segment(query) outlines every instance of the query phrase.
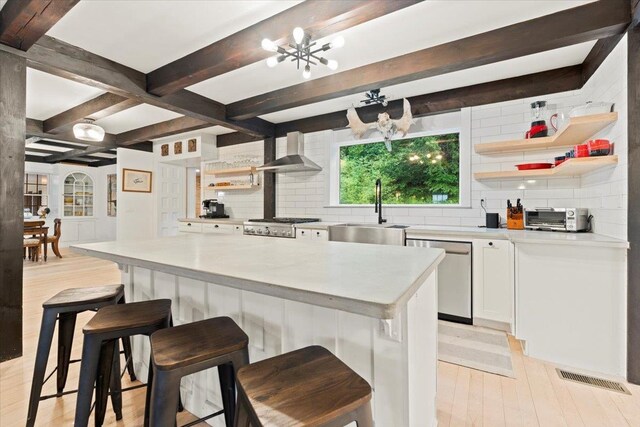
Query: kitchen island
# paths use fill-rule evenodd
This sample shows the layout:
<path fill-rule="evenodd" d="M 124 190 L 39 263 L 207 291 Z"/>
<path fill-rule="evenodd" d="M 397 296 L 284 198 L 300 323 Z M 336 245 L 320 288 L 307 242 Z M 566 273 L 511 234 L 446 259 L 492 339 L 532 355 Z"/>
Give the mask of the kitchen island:
<path fill-rule="evenodd" d="M 368 381 L 374 389 L 373 407 L 376 424 L 384 426 L 436 426 L 437 320 L 437 266 L 444 257 L 444 250 L 434 249 L 369 245 L 335 242 L 310 243 L 286 239 L 263 239 L 246 236 L 188 234 L 149 240 L 107 242 L 73 246 L 74 251 L 116 262 L 120 267 L 128 301 L 142 301 L 157 298 L 170 298 L 173 302 L 174 324 L 181 324 L 217 316 L 231 316 L 248 334 L 251 361 L 256 361 L 313 344 L 319 344 L 329 349 Z M 182 383 L 182 396 L 186 409 L 198 416 L 203 416 L 221 409 L 216 370 L 186 377 Z M 148 368 L 149 350 L 147 338 L 137 337 L 134 341 L 134 366 L 140 377 L 145 379 Z M 212 425 L 223 425 L 222 420 L 216 418 Z"/>

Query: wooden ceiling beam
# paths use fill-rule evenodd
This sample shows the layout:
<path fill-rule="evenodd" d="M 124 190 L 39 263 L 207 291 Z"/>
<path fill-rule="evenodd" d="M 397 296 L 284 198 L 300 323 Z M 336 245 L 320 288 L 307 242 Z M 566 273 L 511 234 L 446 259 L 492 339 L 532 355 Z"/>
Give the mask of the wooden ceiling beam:
<path fill-rule="evenodd" d="M 177 134 L 205 128 L 211 126 L 211 124 L 200 120 L 185 116 L 142 127 L 118 134 L 116 137 L 116 141 L 119 147 L 124 147 L 147 140 L 160 138 Z"/>
<path fill-rule="evenodd" d="M 45 35 L 26 53 L 21 53 L 27 60 L 27 65 L 32 68 L 104 90 L 143 103 L 149 104 L 216 125 L 221 125 L 239 131 L 258 136 L 273 135 L 274 125 L 267 121 L 257 118 L 246 121 L 231 120 L 227 119 L 225 105 L 187 90 L 181 90 L 164 97 L 158 97 L 146 92 L 146 77 L 143 73 L 77 47 Z M 0 44 L 0 50 L 21 54 L 15 49 Z"/>
<path fill-rule="evenodd" d="M 0 43 L 8 45 L 26 52 L 35 43 L 69 11 L 77 4 L 79 0 L 9 0 L 0 11 Z"/>
<path fill-rule="evenodd" d="M 274 54 L 264 51 L 261 47 L 261 39 L 267 36 L 281 45 L 289 42 L 294 24 L 301 27 L 316 40 L 388 14 L 420 2 L 421 0 L 376 0 L 370 1 L 356 0 L 327 1 L 323 0 L 308 0 L 255 24 L 157 69 L 147 75 L 147 90 L 155 95 L 163 96 L 200 82 L 262 60 Z"/>
<path fill-rule="evenodd" d="M 256 96 L 227 105 L 227 117 L 239 120 L 367 91 L 373 89 L 389 86 L 533 54 L 623 33 L 630 22 L 630 5 L 628 0 L 600 0 L 591 3 L 465 38 L 356 68 Z"/>
<path fill-rule="evenodd" d="M 583 83 L 586 83 L 617 45 L 620 40 L 624 37 L 624 33 L 598 40 L 593 47 L 583 62 L 582 77 Z"/>
<path fill-rule="evenodd" d="M 60 141 L 51 141 L 42 139 L 34 142 L 33 143 L 47 146 L 64 148 L 69 149 L 76 149 L 83 148 L 76 145 L 71 144 L 62 142 Z"/>
<path fill-rule="evenodd" d="M 26 123 L 26 136 L 37 137 L 47 139 L 59 140 L 88 145 L 107 148 L 116 148 L 116 135 L 112 134 L 106 133 L 103 141 L 99 142 L 86 141 L 75 138 L 72 130 L 56 134 L 52 134 L 44 131 L 43 126 L 43 121 L 27 118 Z"/>
<path fill-rule="evenodd" d="M 96 97 L 88 101 L 62 112 L 43 121 L 43 128 L 44 132 L 54 134 L 70 130 L 73 125 L 81 121 L 85 118 L 90 118 L 94 120 L 98 120 L 141 104 L 138 100 L 128 98 L 115 94 L 107 92 Z"/>
<path fill-rule="evenodd" d="M 582 85 L 582 69 L 580 65 L 568 67 L 459 88 L 412 97 L 408 98 L 412 108 L 413 116 L 417 117 L 457 110 L 462 108 L 488 104 L 505 101 L 579 89 Z M 292 131 L 299 131 L 305 133 L 344 128 L 348 125 L 345 110 L 302 119 L 276 124 L 276 136 L 281 137 Z M 366 106 L 358 109 L 358 116 L 365 122 L 371 122 L 377 120 L 377 115 L 385 110 L 393 117 L 400 117 L 402 113 L 402 100 L 393 100 L 386 108 L 379 105 Z M 237 133 L 231 133 L 217 136 L 217 146 L 221 147 L 240 144 L 255 141 L 259 139 Z"/>

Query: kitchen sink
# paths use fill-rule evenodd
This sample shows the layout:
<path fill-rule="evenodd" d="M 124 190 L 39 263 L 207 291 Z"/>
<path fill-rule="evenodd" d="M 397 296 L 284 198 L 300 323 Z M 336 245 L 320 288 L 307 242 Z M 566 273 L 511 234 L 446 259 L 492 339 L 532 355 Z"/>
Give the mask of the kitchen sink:
<path fill-rule="evenodd" d="M 329 237 L 329 241 L 335 241 L 376 244 L 393 245 L 398 245 L 403 246 L 405 243 L 405 230 L 407 226 L 400 225 L 372 224 L 359 224 L 347 223 L 328 227 Z"/>

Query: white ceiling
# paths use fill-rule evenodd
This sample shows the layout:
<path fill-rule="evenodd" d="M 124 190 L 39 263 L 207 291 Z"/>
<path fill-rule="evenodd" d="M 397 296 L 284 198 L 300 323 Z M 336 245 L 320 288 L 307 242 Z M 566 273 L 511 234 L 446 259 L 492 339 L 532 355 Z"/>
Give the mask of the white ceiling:
<path fill-rule="evenodd" d="M 327 59 L 336 59 L 340 64 L 337 72 L 343 71 L 487 31 L 580 5 L 586 3 L 579 1 L 494 1 L 459 0 L 455 1 L 426 1 L 346 30 L 340 33 L 346 40 L 345 47 L 325 52 Z M 193 85 L 187 89 L 226 104 L 277 89 L 304 82 L 300 72 L 291 62 L 283 62 L 272 70 L 262 61 Z M 323 66 L 313 66 L 312 79 L 335 73 Z M 317 42 L 322 44 L 331 40 L 333 36 Z M 549 68 L 554 68 L 555 64 L 549 63 Z"/>
<path fill-rule="evenodd" d="M 96 123 L 104 128 L 106 132 L 116 134 L 138 128 L 168 120 L 174 119 L 182 116 L 177 113 L 147 104 L 141 104 L 96 121 Z"/>
<path fill-rule="evenodd" d="M 192 131 L 174 135 L 168 137 L 153 139 L 154 142 L 167 141 L 179 139 L 185 139 L 192 136 L 204 134 L 215 135 L 220 135 L 234 132 L 234 130 L 230 129 L 220 126 L 212 126 L 206 128 L 200 129 L 196 131 Z"/>
<path fill-rule="evenodd" d="M 383 88 L 382 94 L 387 95 L 389 99 L 396 99 L 425 94 L 523 75 L 582 63 L 596 41 L 594 41 L 545 52 L 464 70 Z M 266 120 L 279 123 L 347 109 L 352 106 L 358 107 L 363 105 L 359 101 L 365 98 L 362 93 L 325 101 L 260 116 Z M 552 68 L 548 64 L 553 64 Z"/>
<path fill-rule="evenodd" d="M 26 111 L 27 117 L 39 120 L 43 120 L 89 100 L 103 93 L 102 90 L 39 71 L 28 68 L 26 86 L 27 91 L 26 96 Z"/>
<path fill-rule="evenodd" d="M 49 31 L 49 35 L 144 72 L 148 72 L 298 3 L 294 1 L 221 0 L 215 1 L 132 0 L 128 1 L 81 1 Z M 340 61 L 338 72 L 442 43 L 584 4 L 589 1 L 539 0 L 473 0 L 439 1 L 432 0 L 421 3 L 342 32 L 347 44 L 341 49 L 327 52 L 326 57 Z M 580 45 L 386 88 L 382 91 L 394 98 L 417 95 L 581 63 L 593 43 Z M 189 89 L 220 102 L 228 103 L 301 82 L 301 76 L 292 63 L 283 63 L 271 70 L 262 61 L 189 87 Z M 101 90 L 29 69 L 27 87 L 27 117 L 43 120 L 101 94 Z M 176 113 L 146 105 L 141 105 L 98 121 L 109 133 L 118 133 L 177 117 Z M 359 94 L 262 116 L 268 120 L 281 122 L 344 109 L 358 102 L 363 95 Z M 314 67 L 311 78 L 317 78 L 331 73 L 326 67 Z M 232 132 L 226 128 L 215 126 L 198 132 L 217 134 Z M 256 35 L 256 43 L 269 34 Z"/>
<path fill-rule="evenodd" d="M 175 60 L 299 3 L 299 1 L 221 0 L 212 1 L 172 0 L 159 1 L 130 0 L 126 1 L 81 1 L 46 34 L 146 73 Z"/>

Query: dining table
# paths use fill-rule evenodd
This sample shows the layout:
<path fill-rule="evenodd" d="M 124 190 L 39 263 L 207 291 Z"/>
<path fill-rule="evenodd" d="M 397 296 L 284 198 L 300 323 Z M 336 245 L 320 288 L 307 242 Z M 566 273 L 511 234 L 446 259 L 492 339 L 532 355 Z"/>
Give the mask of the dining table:
<path fill-rule="evenodd" d="M 38 218 L 30 218 L 32 219 L 24 218 L 24 231 L 23 235 L 38 236 L 36 237 L 40 238 L 44 247 L 43 255 L 43 259 L 46 263 L 47 259 L 47 243 L 48 231 L 49 227 L 45 225 L 45 220 Z"/>

